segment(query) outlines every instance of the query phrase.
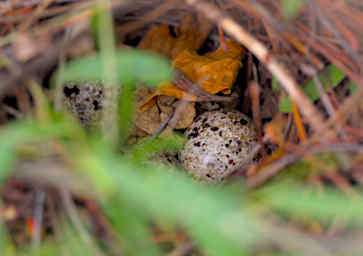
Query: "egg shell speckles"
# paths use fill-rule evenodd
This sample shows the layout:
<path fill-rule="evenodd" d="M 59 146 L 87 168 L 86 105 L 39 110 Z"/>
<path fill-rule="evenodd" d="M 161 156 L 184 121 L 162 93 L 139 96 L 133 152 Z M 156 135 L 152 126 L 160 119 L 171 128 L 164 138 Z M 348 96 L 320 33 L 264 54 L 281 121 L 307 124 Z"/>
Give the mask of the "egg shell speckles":
<path fill-rule="evenodd" d="M 104 103 L 104 89 L 100 81 L 89 82 L 69 81 L 64 85 L 63 96 L 63 105 L 74 115 L 78 118 L 85 127 L 90 128 L 96 125 L 99 120 L 100 120 Z"/>
<path fill-rule="evenodd" d="M 186 130 L 187 141 L 179 156 L 182 164 L 192 175 L 199 179 L 215 182 L 221 181 L 233 171 L 238 166 L 242 164 L 250 164 L 251 161 L 245 161 L 251 158 L 248 156 L 257 142 L 257 136 L 253 125 L 251 121 L 246 115 L 234 110 L 219 110 L 204 113 L 198 117 L 190 127 Z"/>

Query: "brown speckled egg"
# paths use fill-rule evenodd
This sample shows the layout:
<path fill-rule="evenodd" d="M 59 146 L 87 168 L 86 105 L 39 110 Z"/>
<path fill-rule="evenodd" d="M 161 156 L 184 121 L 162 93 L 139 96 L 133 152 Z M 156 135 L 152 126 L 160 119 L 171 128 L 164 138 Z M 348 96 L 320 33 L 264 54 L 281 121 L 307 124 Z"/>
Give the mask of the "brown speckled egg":
<path fill-rule="evenodd" d="M 238 166 L 242 164 L 250 164 L 250 154 L 257 141 L 257 136 L 252 121 L 245 115 L 240 112 L 232 110 L 218 110 L 216 111 L 206 112 L 198 117 L 190 127 L 186 130 L 187 141 L 183 149 L 179 155 L 182 165 L 194 176 L 198 179 L 214 182 L 220 182 L 232 172 Z"/>

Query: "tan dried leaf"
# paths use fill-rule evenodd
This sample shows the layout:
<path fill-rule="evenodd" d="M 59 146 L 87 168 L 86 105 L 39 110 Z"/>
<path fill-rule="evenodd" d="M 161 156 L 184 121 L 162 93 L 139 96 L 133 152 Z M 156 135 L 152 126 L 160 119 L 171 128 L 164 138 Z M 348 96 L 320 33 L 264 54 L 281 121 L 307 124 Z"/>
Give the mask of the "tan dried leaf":
<path fill-rule="evenodd" d="M 145 111 L 141 111 L 139 106 L 143 103 L 144 99 L 148 97 L 151 93 L 149 89 L 143 87 L 138 89 L 135 95 L 136 100 L 137 104 L 135 111 L 135 119 L 134 123 L 136 126 L 138 128 L 149 134 L 151 134 L 155 132 L 160 126 L 161 125 L 161 121 L 158 107 L 155 105 L 152 106 L 146 110 Z"/>
<path fill-rule="evenodd" d="M 196 115 L 195 104 L 194 102 L 186 102 L 185 106 L 183 110 L 178 118 L 178 121 L 175 127 L 175 129 L 183 129 L 187 128 L 192 124 L 194 119 Z M 169 111 L 171 111 L 175 110 L 179 101 L 172 103 L 172 106 L 164 106 L 160 108 L 162 111 L 160 115 L 161 121 L 163 121 L 167 118 Z"/>

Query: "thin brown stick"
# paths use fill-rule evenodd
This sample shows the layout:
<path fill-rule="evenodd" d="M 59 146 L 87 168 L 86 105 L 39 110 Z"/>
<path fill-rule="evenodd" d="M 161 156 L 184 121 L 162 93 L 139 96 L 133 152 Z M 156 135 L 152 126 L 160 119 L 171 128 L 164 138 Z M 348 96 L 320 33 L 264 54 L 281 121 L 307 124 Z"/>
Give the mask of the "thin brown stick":
<path fill-rule="evenodd" d="M 315 108 L 287 71 L 279 64 L 275 58 L 270 55 L 266 47 L 244 30 L 241 26 L 228 16 L 222 14 L 218 9 L 211 5 L 200 0 L 184 0 L 190 5 L 194 7 L 208 18 L 219 24 L 223 29 L 246 47 L 263 63 L 264 63 L 269 70 L 278 80 L 289 95 L 299 108 L 302 113 L 310 123 L 315 131 L 322 131 L 324 122 L 322 115 Z"/>

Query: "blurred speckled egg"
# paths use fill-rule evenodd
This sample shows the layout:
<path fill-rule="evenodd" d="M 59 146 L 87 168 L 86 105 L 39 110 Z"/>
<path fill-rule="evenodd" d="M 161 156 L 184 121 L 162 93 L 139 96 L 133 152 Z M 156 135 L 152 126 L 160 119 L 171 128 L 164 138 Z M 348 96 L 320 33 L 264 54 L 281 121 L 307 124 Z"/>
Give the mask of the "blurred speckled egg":
<path fill-rule="evenodd" d="M 90 128 L 94 128 L 101 118 L 102 110 L 104 103 L 104 89 L 100 81 L 96 82 L 89 82 L 69 81 L 64 85 L 63 94 L 63 104 L 74 116 L 78 118 L 85 127 Z"/>
<path fill-rule="evenodd" d="M 221 110 L 206 112 L 199 116 L 194 122 L 186 131 L 187 141 L 182 151 L 180 152 L 179 157 L 184 168 L 189 171 L 192 175 L 198 179 L 213 182 L 219 182 L 225 179 L 238 166 L 242 164 L 251 164 L 251 159 L 250 154 L 257 141 L 255 129 L 251 120 L 245 115 L 240 112 L 233 110 Z"/>

